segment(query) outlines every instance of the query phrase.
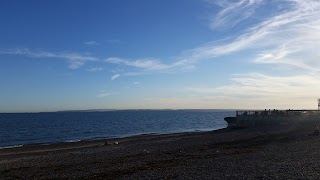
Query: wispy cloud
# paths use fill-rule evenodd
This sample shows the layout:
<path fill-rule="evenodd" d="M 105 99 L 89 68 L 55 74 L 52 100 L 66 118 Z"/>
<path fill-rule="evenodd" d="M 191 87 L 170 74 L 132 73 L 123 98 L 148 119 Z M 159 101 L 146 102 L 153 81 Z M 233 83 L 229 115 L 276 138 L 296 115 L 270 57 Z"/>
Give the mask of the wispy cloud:
<path fill-rule="evenodd" d="M 216 13 L 212 19 L 211 18 L 210 26 L 212 29 L 224 27 L 231 27 L 235 25 L 248 18 L 254 14 L 255 10 L 262 2 L 262 0 L 242 0 L 236 1 L 218 0 L 208 0 L 209 3 L 217 5 L 223 9 L 217 14 Z"/>
<path fill-rule="evenodd" d="M 120 74 L 114 74 L 111 78 L 111 80 L 114 80 L 120 77 Z"/>
<path fill-rule="evenodd" d="M 1 50 L 0 54 L 7 54 L 22 55 L 40 58 L 59 58 L 67 60 L 71 69 L 79 68 L 87 62 L 92 61 L 98 61 L 105 62 L 131 68 L 120 74 L 129 75 L 145 74 L 161 72 L 173 72 L 195 68 L 195 64 L 202 60 L 207 59 L 215 60 L 217 57 L 239 52 L 246 51 L 247 57 L 251 62 L 262 65 L 267 64 L 272 64 L 285 67 L 298 68 L 308 71 L 319 72 L 320 64 L 318 60 L 320 56 L 320 52 L 316 48 L 320 46 L 320 2 L 316 0 L 301 1 L 297 0 L 264 1 L 260 0 L 239 0 L 235 1 L 223 0 L 206 0 L 210 3 L 220 7 L 220 11 L 213 16 L 210 21 L 211 26 L 215 28 L 231 27 L 237 24 L 257 15 L 257 8 L 270 8 L 281 9 L 280 6 L 286 6 L 285 10 L 274 11 L 262 18 L 257 22 L 243 30 L 239 30 L 239 35 L 235 37 L 230 37 L 225 40 L 212 42 L 206 44 L 184 52 L 177 58 L 170 60 L 163 60 L 155 58 L 127 59 L 118 57 L 100 58 L 92 56 L 85 56 L 78 53 L 58 53 L 42 51 L 34 51 L 27 49 Z M 95 41 L 88 41 L 87 44 L 95 44 Z"/>
<path fill-rule="evenodd" d="M 162 63 L 158 60 L 154 59 L 145 59 L 129 60 L 117 57 L 111 57 L 104 60 L 107 61 L 105 62 L 116 64 L 128 66 L 138 68 L 144 70 L 144 72 L 135 72 L 131 74 L 143 74 L 147 72 L 145 71 L 150 72 L 172 70 L 177 70 L 177 69 L 181 70 L 191 68 L 194 66 L 191 63 L 186 60 L 179 60 L 171 64 L 166 64 Z"/>
<path fill-rule="evenodd" d="M 213 59 L 216 57 L 246 50 L 252 50 L 246 52 L 248 57 L 253 57 L 252 62 L 259 63 L 269 63 L 283 65 L 291 65 L 295 68 L 300 67 L 305 69 L 318 71 L 319 65 L 320 65 L 317 60 L 320 55 L 320 52 L 314 48 L 320 46 L 320 2 L 313 0 L 306 1 L 290 0 L 278 1 L 287 7 L 287 11 L 280 11 L 265 19 L 261 22 L 244 30 L 242 34 L 232 40 L 228 39 L 228 42 L 223 42 L 209 43 L 206 45 L 194 49 L 188 59 L 188 61 L 198 61 L 204 59 Z M 261 1 L 255 0 L 241 0 L 236 3 L 228 3 L 228 1 L 219 1 L 220 5 L 224 8 L 218 15 L 213 21 L 228 23 L 227 19 L 229 20 L 227 12 L 236 7 L 240 9 L 249 7 L 253 8 L 261 3 Z M 230 23 L 234 23 L 231 17 L 229 24 Z M 255 14 L 250 13 L 253 17 Z M 316 69 L 314 65 L 317 65 Z"/>
<path fill-rule="evenodd" d="M 95 72 L 102 71 L 105 69 L 101 67 L 94 67 L 92 68 L 88 68 L 87 71 L 91 72 Z"/>
<path fill-rule="evenodd" d="M 112 95 L 109 93 L 101 93 L 97 95 L 98 98 L 102 98 Z"/>
<path fill-rule="evenodd" d="M 132 83 L 135 85 L 139 85 L 140 83 L 141 82 L 136 82 L 138 81 Z"/>
<path fill-rule="evenodd" d="M 97 96 L 99 98 L 103 98 L 111 95 L 112 94 L 107 92 L 109 91 L 105 90 L 101 90 Z"/>
<path fill-rule="evenodd" d="M 80 67 L 84 64 L 89 61 L 98 61 L 98 58 L 90 56 L 86 56 L 76 53 L 69 53 L 63 52 L 57 53 L 53 52 L 41 51 L 33 51 L 26 48 L 24 49 L 13 49 L 7 50 L 9 49 L 4 50 L 0 50 L 0 54 L 19 55 L 27 56 L 31 57 L 40 58 L 58 58 L 67 60 L 69 63 L 69 68 L 72 69 L 76 69 Z"/>
<path fill-rule="evenodd" d="M 99 45 L 99 43 L 95 41 L 87 41 L 83 43 L 86 45 L 92 46 L 96 45 Z"/>
<path fill-rule="evenodd" d="M 316 92 L 320 90 L 320 80 L 315 77 L 308 75 L 285 76 L 285 77 L 274 76 L 270 76 L 259 73 L 250 73 L 248 74 L 240 74 L 236 75 L 231 79 L 233 83 L 229 85 L 211 88 L 186 88 L 190 91 L 199 93 L 210 94 L 238 95 L 249 97 L 251 96 L 256 97 L 257 95 L 261 96 L 270 97 L 282 97 L 286 96 L 299 97 L 303 97 L 314 96 Z"/>
<path fill-rule="evenodd" d="M 117 57 L 109 57 L 111 58 L 107 58 L 106 61 L 107 62 L 115 64 L 121 64 L 123 65 L 135 67 L 150 70 L 156 70 L 165 69 L 169 68 L 169 65 L 166 65 L 161 63 L 157 60 L 153 59 L 144 59 L 132 60 L 128 60 Z"/>
<path fill-rule="evenodd" d="M 280 11 L 265 19 L 261 22 L 244 30 L 242 34 L 232 40 L 229 39 L 224 42 L 211 43 L 193 50 L 188 60 L 195 62 L 204 59 L 214 59 L 217 57 L 234 53 L 245 52 L 250 63 L 261 65 L 274 65 L 269 67 L 266 71 L 268 75 L 259 72 L 234 75 L 229 84 L 223 86 L 209 87 L 198 87 L 186 88 L 189 92 L 204 97 L 212 98 L 217 97 L 229 97 L 227 107 L 234 108 L 316 108 L 314 101 L 317 99 L 320 89 L 320 81 L 316 78 L 320 71 L 320 64 L 319 60 L 320 54 L 316 47 L 320 47 L 320 2 L 313 0 L 306 1 L 292 0 L 276 1 L 279 3 L 285 3 L 287 8 L 286 11 Z M 218 1 L 224 9 L 218 14 L 217 18 L 223 18 L 216 22 L 216 27 L 225 23 L 230 23 L 231 27 L 235 22 L 227 22 L 232 20 L 232 16 L 228 15 L 222 17 L 222 15 L 235 7 L 242 9 L 239 5 L 246 9 L 250 3 L 249 1 L 239 1 L 235 4 L 226 3 L 226 1 Z M 260 1 L 251 1 L 251 4 L 255 2 L 260 3 Z M 279 69 L 274 69 L 276 65 Z M 239 16 L 244 17 L 249 18 L 246 16 Z M 241 18 L 238 20 L 245 20 Z M 250 15 L 254 16 L 254 13 Z M 220 102 L 214 102 L 219 104 Z"/>
<path fill-rule="evenodd" d="M 147 74 L 141 71 L 148 71 L 148 73 L 168 70 L 175 69 L 190 69 L 194 66 L 186 60 L 179 60 L 171 64 L 165 64 L 158 60 L 150 58 L 131 60 L 115 57 L 104 58 L 104 59 L 93 56 L 89 56 L 83 55 L 79 53 L 61 52 L 55 52 L 41 51 L 31 50 L 27 48 L 19 48 L 15 49 L 0 49 L 0 54 L 16 55 L 32 57 L 37 58 L 57 58 L 67 60 L 69 63 L 69 69 L 76 69 L 82 66 L 87 62 L 97 61 L 102 62 L 137 68 L 137 72 L 130 73 L 132 74 Z M 97 71 L 101 71 L 104 69 L 101 67 L 97 68 L 90 68 L 86 70 L 92 72 Z M 125 74 L 130 74 L 129 72 Z"/>
<path fill-rule="evenodd" d="M 270 76 L 258 73 L 251 73 L 247 74 L 235 75 L 232 79 L 232 83 L 228 85 L 208 88 L 209 87 L 195 87 L 185 89 L 191 93 L 199 94 L 210 97 L 229 97 L 230 103 L 229 107 L 233 107 L 232 102 L 239 107 L 235 108 L 254 108 L 252 107 L 261 108 L 267 107 L 274 108 L 286 108 L 290 107 L 301 108 L 313 108 L 309 105 L 317 98 L 318 93 L 320 90 L 320 80 L 313 76 L 307 75 L 288 76 L 282 77 L 274 76 Z M 238 106 L 240 102 L 246 104 L 246 107 Z"/>

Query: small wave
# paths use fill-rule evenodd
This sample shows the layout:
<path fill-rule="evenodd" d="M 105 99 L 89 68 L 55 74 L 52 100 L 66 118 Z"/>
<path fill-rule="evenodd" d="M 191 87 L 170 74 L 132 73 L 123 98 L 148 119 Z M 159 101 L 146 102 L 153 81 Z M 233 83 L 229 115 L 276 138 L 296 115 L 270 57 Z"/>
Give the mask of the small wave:
<path fill-rule="evenodd" d="M 14 145 L 10 146 L 0 147 L 0 149 L 4 149 L 17 148 L 24 146 L 22 145 Z"/>
<path fill-rule="evenodd" d="M 77 139 L 75 140 L 69 140 L 63 141 L 69 143 L 75 142 L 79 142 L 83 140 Z"/>

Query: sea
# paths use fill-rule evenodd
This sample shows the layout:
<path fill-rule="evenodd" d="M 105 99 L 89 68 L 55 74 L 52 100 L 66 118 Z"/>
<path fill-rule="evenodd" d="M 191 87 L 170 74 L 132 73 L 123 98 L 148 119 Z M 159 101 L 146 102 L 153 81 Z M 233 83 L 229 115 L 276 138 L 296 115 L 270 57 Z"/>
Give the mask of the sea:
<path fill-rule="evenodd" d="M 65 142 L 87 141 L 94 140 L 121 137 L 126 137 L 147 134 L 164 134 L 184 132 L 209 131 L 221 129 L 227 127 L 227 123 L 223 120 L 225 116 L 235 116 L 235 111 L 229 110 L 119 110 L 117 111 L 77 111 L 55 112 L 29 113 L 0 113 L 0 149 L 7 148 L 15 148 L 27 145 L 36 145 L 34 144 L 44 145 Z"/>

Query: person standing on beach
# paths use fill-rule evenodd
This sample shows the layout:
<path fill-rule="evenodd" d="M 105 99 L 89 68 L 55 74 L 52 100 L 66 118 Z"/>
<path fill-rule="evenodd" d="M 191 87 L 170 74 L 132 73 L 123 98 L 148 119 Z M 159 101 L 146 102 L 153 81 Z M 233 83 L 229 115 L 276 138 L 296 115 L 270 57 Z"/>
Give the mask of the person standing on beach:
<path fill-rule="evenodd" d="M 319 129 L 319 128 L 315 123 L 314 127 L 315 129 L 313 135 L 318 136 L 320 132 Z"/>

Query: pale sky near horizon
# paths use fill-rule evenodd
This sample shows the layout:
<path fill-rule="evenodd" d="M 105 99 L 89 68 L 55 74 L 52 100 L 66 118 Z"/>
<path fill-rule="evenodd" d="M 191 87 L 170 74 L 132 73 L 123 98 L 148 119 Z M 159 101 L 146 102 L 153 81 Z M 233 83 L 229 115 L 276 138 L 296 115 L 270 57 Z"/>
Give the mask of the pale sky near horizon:
<path fill-rule="evenodd" d="M 93 109 L 317 109 L 317 99 L 320 95 L 320 0 L 134 0 L 99 0 L 95 1 L 75 0 L 55 0 L 49 1 L 35 0 L 25 1 L 11 0 L 1 2 L 0 11 L 0 82 L 1 86 L 0 101 L 0 112 L 28 112 Z"/>

